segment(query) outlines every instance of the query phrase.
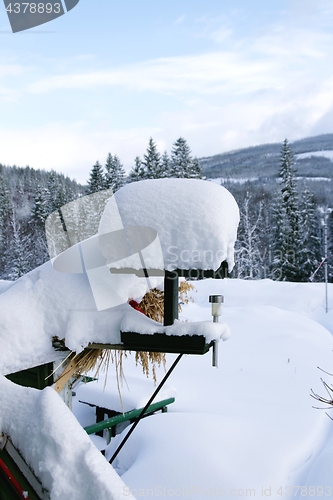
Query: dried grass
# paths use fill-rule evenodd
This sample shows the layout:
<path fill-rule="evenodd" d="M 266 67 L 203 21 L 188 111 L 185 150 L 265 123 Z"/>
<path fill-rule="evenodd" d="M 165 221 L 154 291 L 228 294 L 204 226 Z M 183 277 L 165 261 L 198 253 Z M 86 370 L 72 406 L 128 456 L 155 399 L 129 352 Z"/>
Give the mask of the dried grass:
<path fill-rule="evenodd" d="M 164 315 L 164 292 L 155 288 L 154 288 L 145 294 L 139 305 L 140 309 L 150 318 L 158 322 L 163 323 Z M 164 369 L 166 364 L 166 357 L 165 353 L 153 352 L 143 352 L 136 352 L 135 357 L 136 363 L 141 365 L 143 372 L 148 379 L 150 372 L 150 368 L 151 368 L 153 380 L 156 384 L 156 367 L 163 365 Z M 179 300 L 178 311 L 181 312 L 181 305 L 185 303 L 188 304 L 189 300 L 193 300 L 188 295 L 191 290 L 194 289 L 194 286 L 185 281 L 181 281 L 179 287 Z"/>
<path fill-rule="evenodd" d="M 76 363 L 75 374 L 75 378 L 90 371 L 95 371 L 94 377 L 97 377 L 101 371 L 105 372 L 105 382 L 106 384 L 107 374 L 110 364 L 115 365 L 115 370 L 119 395 L 121 401 L 121 395 L 120 386 L 125 377 L 123 369 L 123 360 L 131 352 L 105 349 L 93 349 L 87 348 L 79 354 L 71 352 L 61 364 L 65 364 L 68 360 Z M 154 288 L 145 294 L 139 305 L 141 310 L 150 318 L 158 322 L 163 323 L 164 311 L 164 292 Z M 165 353 L 140 351 L 135 353 L 135 360 L 137 365 L 141 365 L 143 372 L 148 379 L 150 373 L 156 384 L 156 369 L 162 365 L 165 369 L 166 357 Z M 189 300 L 193 300 L 189 295 L 190 291 L 194 289 L 193 285 L 185 281 L 181 281 L 179 287 L 179 312 L 181 312 L 181 304 L 188 304 Z"/>

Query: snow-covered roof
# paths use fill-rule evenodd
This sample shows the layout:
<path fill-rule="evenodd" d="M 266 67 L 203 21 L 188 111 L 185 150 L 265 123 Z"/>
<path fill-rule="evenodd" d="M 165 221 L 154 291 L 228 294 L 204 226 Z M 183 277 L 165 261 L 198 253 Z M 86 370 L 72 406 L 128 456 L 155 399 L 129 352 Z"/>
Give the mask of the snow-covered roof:
<path fill-rule="evenodd" d="M 49 493 L 51 500 L 62 500 L 66 499 L 79 500 L 98 498 L 98 500 L 121 500 L 124 496 L 125 485 L 114 470 L 97 449 L 71 412 L 53 389 L 48 387 L 42 391 L 17 385 L 0 375 L 1 404 L 0 409 L 0 431 L 9 436 L 15 447 L 19 450 L 30 467 Z M 133 500 L 132 495 L 128 495 L 129 500 Z"/>

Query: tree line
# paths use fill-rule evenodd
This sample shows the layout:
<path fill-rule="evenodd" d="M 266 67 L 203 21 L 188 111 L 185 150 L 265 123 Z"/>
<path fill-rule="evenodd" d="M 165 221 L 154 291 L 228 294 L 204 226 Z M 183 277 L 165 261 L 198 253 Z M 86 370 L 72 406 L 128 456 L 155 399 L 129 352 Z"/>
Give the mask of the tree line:
<path fill-rule="evenodd" d="M 5 166 L 0 164 L 0 279 L 14 280 L 47 261 L 50 257 L 45 226 L 46 219 L 65 205 L 67 216 L 71 211 L 72 224 L 68 232 L 74 239 L 71 244 L 84 239 L 97 232 L 100 213 L 103 208 L 100 201 L 106 202 L 108 193 L 115 192 L 126 183 L 146 179 L 169 177 L 201 178 L 202 174 L 198 159 L 192 156 L 190 148 L 184 138 L 181 137 L 174 142 L 170 156 L 165 152 L 161 155 L 154 140 L 150 137 L 147 150 L 142 159 L 138 155 L 135 159 L 134 165 L 128 176 L 118 156 L 109 153 L 104 167 L 97 161 L 93 166 L 85 187 L 54 171 L 48 172 L 27 167 Z M 106 195 L 99 198 L 98 203 L 88 195 L 104 190 Z M 61 232 L 57 231 L 59 241 L 53 242 L 57 250 L 67 243 L 61 240 Z M 63 223 L 61 211 L 59 217 L 54 220 Z"/>
<path fill-rule="evenodd" d="M 322 281 L 323 275 L 324 242 L 323 237 L 323 218 L 321 214 L 328 207 L 318 207 L 315 196 L 310 191 L 306 183 L 297 181 L 293 150 L 286 139 L 281 149 L 280 162 L 277 179 L 277 186 L 274 193 L 259 188 L 254 185 L 243 186 L 241 193 L 236 194 L 240 208 L 241 216 L 236 247 L 236 263 L 232 276 L 244 279 L 255 279 L 270 278 L 274 280 L 297 282 L 305 282 L 313 280 Z M 329 276 L 331 281 L 333 276 L 332 255 L 333 245 L 329 245 Z M 331 235 L 332 216 L 328 220 L 328 230 Z M 233 187 L 228 187 L 232 192 Z"/>
<path fill-rule="evenodd" d="M 135 156 L 134 165 L 131 169 L 127 178 L 123 165 L 118 156 L 109 153 L 106 160 L 105 168 L 97 161 L 92 168 L 88 182 L 87 193 L 90 194 L 105 189 L 111 189 L 114 193 L 127 182 L 133 182 L 148 179 L 152 179 L 172 177 L 177 178 L 202 178 L 202 173 L 199 161 L 196 157 L 192 157 L 190 148 L 185 139 L 181 137 L 174 142 L 170 157 L 166 151 L 162 155 L 158 150 L 157 146 L 154 140 L 150 138 L 146 152 L 143 157 Z"/>
<path fill-rule="evenodd" d="M 199 178 L 203 176 L 198 159 L 192 156 L 186 140 L 180 137 L 173 144 L 170 155 L 159 152 L 154 140 L 150 137 L 147 149 L 142 158 L 136 156 L 133 166 L 127 176 L 119 156 L 109 153 L 103 166 L 97 161 L 92 167 L 85 187 L 54 171 L 48 172 L 26 168 L 0 166 L 0 278 L 14 280 L 43 263 L 50 258 L 45 229 L 45 222 L 50 214 L 66 205 L 68 214 L 72 209 L 76 225 L 71 234 L 75 234 L 75 242 L 84 239 L 97 232 L 99 215 L 103 207 L 97 207 L 92 197 L 84 196 L 103 191 L 113 193 L 127 183 L 141 180 L 168 177 Z M 320 282 L 323 278 L 323 228 L 316 199 L 305 184 L 300 184 L 296 176 L 293 153 L 287 139 L 282 147 L 277 173 L 276 188 L 260 183 L 224 184 L 235 197 L 240 208 L 241 216 L 235 251 L 236 264 L 231 276 L 246 279 L 270 278 L 275 280 L 308 281 L 319 267 L 314 279 Z M 329 244 L 329 277 L 332 282 L 333 272 L 332 261 L 333 249 Z M 329 234 L 331 234 L 332 216 L 329 216 Z"/>

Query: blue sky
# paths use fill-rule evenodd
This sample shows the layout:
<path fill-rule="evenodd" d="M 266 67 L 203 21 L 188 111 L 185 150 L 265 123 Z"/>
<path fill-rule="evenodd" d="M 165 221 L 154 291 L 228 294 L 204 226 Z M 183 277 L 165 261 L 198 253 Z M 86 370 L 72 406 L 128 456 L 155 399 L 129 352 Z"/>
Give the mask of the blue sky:
<path fill-rule="evenodd" d="M 194 155 L 200 157 L 267 142 L 280 142 L 333 131 L 333 2 L 329 0 L 167 0 L 82 0 L 68 13 L 51 22 L 27 31 L 13 34 L 2 1 L 0 11 L 0 163 L 58 170 L 84 183 L 95 160 L 105 163 L 108 152 L 119 155 L 127 171 L 134 163 L 135 156 L 144 154 L 150 136 L 156 141 L 161 152 L 170 150 L 174 141 L 180 136 L 186 137 Z"/>

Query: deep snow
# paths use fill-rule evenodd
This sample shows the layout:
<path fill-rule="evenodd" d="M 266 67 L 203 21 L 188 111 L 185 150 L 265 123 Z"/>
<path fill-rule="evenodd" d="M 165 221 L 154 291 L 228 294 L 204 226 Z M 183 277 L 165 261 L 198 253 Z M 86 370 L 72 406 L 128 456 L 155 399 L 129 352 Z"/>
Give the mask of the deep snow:
<path fill-rule="evenodd" d="M 324 323 L 333 329 L 333 324 L 324 311 L 324 285 L 273 282 L 269 280 L 254 281 L 230 280 L 217 281 L 207 280 L 193 283 L 198 291 L 193 294 L 195 302 L 184 306 L 183 318 L 196 321 L 210 319 L 209 293 L 222 293 L 225 298 L 223 319 L 230 327 L 232 334 L 229 341 L 219 345 L 219 369 L 211 368 L 211 356 L 185 356 L 168 381 L 177 389 L 176 402 L 170 406 L 168 413 L 149 417 L 142 422 L 126 444 L 114 464 L 130 491 L 137 496 L 183 496 L 201 500 L 207 497 L 240 498 L 248 496 L 274 499 L 283 498 L 289 493 L 291 497 L 313 498 L 313 485 L 328 487 L 322 491 L 322 496 L 331 497 L 333 486 L 328 461 L 333 462 L 332 446 L 325 448 L 325 443 L 332 433 L 333 422 L 322 411 L 312 408 L 317 402 L 310 397 L 310 390 L 325 394 L 320 379 L 323 374 L 317 367 L 329 370 L 332 364 L 333 341 L 331 333 L 318 322 Z M 140 372 L 131 359 L 126 359 L 124 365 L 125 374 L 140 376 Z M 118 436 L 110 443 L 107 455 L 111 456 L 122 436 Z M 319 499 L 322 490 L 318 489 L 314 491 Z M 174 356 L 168 355 L 170 365 Z M 328 288 L 333 295 L 333 285 Z M 296 486 L 304 486 L 298 492 Z"/>

